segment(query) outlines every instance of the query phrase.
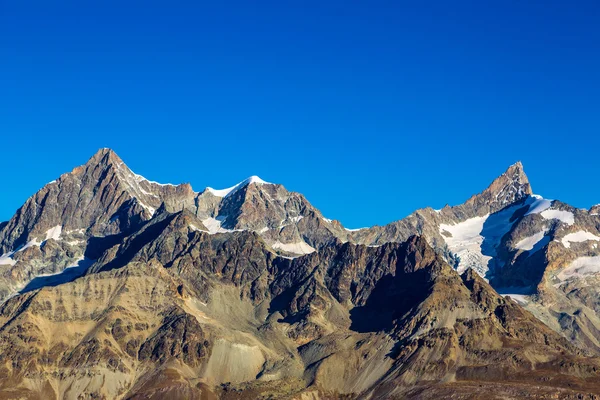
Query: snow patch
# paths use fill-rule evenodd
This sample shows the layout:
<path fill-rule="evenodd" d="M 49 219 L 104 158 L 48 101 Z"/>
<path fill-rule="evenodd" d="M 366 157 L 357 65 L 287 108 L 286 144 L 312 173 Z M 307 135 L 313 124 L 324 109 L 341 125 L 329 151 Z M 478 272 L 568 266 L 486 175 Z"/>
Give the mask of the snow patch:
<path fill-rule="evenodd" d="M 581 230 L 574 233 L 570 233 L 566 235 L 562 238 L 562 243 L 566 248 L 570 248 L 570 243 L 572 242 L 577 243 L 575 242 L 596 241 L 600 241 L 600 237 L 597 236 L 589 232 Z"/>
<path fill-rule="evenodd" d="M 533 201 L 530 205 L 530 207 L 528 211 L 525 215 L 526 216 L 532 214 L 539 214 L 551 207 L 552 200 L 545 199 L 538 195 L 532 195 Z"/>
<path fill-rule="evenodd" d="M 138 203 L 150 214 L 150 217 L 153 217 L 156 211 L 156 209 L 152 207 L 145 204 L 138 199 Z"/>
<path fill-rule="evenodd" d="M 545 235 L 548 233 L 544 230 L 533 235 L 523 239 L 518 242 L 515 246 L 515 248 L 521 250 L 530 251 L 536 248 L 534 252 L 538 250 L 544 246 L 550 241 L 550 237 Z M 546 242 L 541 246 L 539 246 L 540 242 Z"/>
<path fill-rule="evenodd" d="M 215 189 L 208 187 L 205 189 L 217 197 L 226 197 L 234 193 L 241 188 L 246 186 L 252 183 L 261 184 L 271 184 L 271 183 L 264 181 L 260 177 L 256 176 L 252 176 L 229 188 L 223 189 Z"/>
<path fill-rule="evenodd" d="M 210 218 L 203 219 L 202 222 L 204 225 L 209 231 L 209 233 L 213 234 L 218 233 L 233 232 L 234 230 L 223 228 L 222 227 L 222 222 L 224 222 L 226 218 L 227 217 L 219 217 L 215 218 L 209 217 Z"/>
<path fill-rule="evenodd" d="M 305 254 L 309 254 L 315 251 L 315 249 L 303 241 L 294 243 L 283 243 L 278 241 L 271 245 L 271 248 L 281 250 L 290 253 L 298 254 L 302 255 Z"/>
<path fill-rule="evenodd" d="M 548 219 L 557 219 L 566 224 L 571 225 L 574 223 L 574 215 L 572 212 L 568 211 L 548 209 L 540 213 L 543 218 Z"/>
<path fill-rule="evenodd" d="M 155 198 L 159 198 L 159 196 L 153 193 L 149 192 L 145 190 L 140 186 L 139 189 L 142 193 L 148 196 L 155 197 Z"/>
<path fill-rule="evenodd" d="M 201 229 L 195 225 L 193 224 L 189 224 L 188 227 L 194 231 L 206 232 L 210 233 L 211 232 Z"/>
<path fill-rule="evenodd" d="M 457 270 L 461 274 L 469 268 L 472 268 L 481 275 L 487 270 L 488 264 L 492 257 L 482 254 L 481 247 L 484 239 L 481 234 L 484 225 L 489 215 L 481 217 L 475 217 L 454 225 L 440 224 L 439 230 L 451 251 L 459 257 L 459 264 Z M 447 237 L 443 232 L 448 232 L 452 237 Z"/>
<path fill-rule="evenodd" d="M 571 262 L 567 267 L 557 274 L 557 278 L 562 281 L 563 281 L 575 278 L 580 278 L 588 275 L 592 275 L 600 272 L 600 256 L 595 256 L 591 257 L 580 257 Z"/>
<path fill-rule="evenodd" d="M 49 229 L 46 233 L 46 238 L 45 240 L 53 239 L 57 241 L 59 240 L 62 232 L 62 226 L 58 225 L 54 227 Z"/>
<path fill-rule="evenodd" d="M 83 275 L 94 262 L 95 260 L 88 259 L 80 256 L 75 262 L 75 264 L 70 265 L 60 272 L 52 274 L 44 274 L 38 275 L 25 285 L 25 287 L 18 292 L 23 293 L 49 286 L 57 286 L 64 283 L 70 282 Z"/>
<path fill-rule="evenodd" d="M 13 259 L 13 255 L 18 252 L 21 252 L 25 250 L 30 247 L 43 245 L 46 241 L 52 239 L 58 241 L 63 240 L 61 239 L 62 231 L 62 226 L 58 225 L 47 230 L 44 235 L 45 239 L 40 241 L 35 237 L 19 247 L 13 251 L 3 254 L 0 258 L 0 265 L 15 265 L 17 261 Z M 73 245 L 79 244 L 84 242 L 81 240 L 67 241 L 68 244 Z M 69 231 L 66 233 L 83 231 L 82 229 L 77 231 Z"/>
<path fill-rule="evenodd" d="M 137 182 L 145 181 L 145 182 L 156 185 L 161 186 L 179 186 L 174 184 L 169 183 L 165 183 L 165 184 L 154 181 L 151 181 L 140 175 L 133 172 L 134 171 L 129 170 L 129 171 L 134 177 Z"/>
<path fill-rule="evenodd" d="M 303 216 L 297 216 L 295 217 L 287 218 L 281 221 L 278 226 L 277 229 L 281 229 L 292 224 L 292 223 L 296 223 L 297 224 L 300 220 L 304 218 Z M 266 227 L 261 229 L 261 234 L 264 230 L 265 231 L 270 229 Z M 287 223 L 286 224 L 287 221 L 292 221 Z"/>
<path fill-rule="evenodd" d="M 37 246 L 41 246 L 42 242 L 38 242 L 36 238 L 34 238 L 22 246 L 21 246 L 14 252 L 20 252 L 30 247 Z"/>
<path fill-rule="evenodd" d="M 135 173 L 129 169 L 123 162 L 117 163 L 117 169 L 121 172 L 121 176 L 125 174 L 124 178 L 130 186 L 138 188 L 143 193 L 143 189 L 140 187 L 139 183 L 143 181 L 147 182 L 147 183 L 156 185 L 161 186 L 178 186 L 170 183 L 164 184 L 153 181 L 151 181 L 140 175 Z M 149 194 L 146 191 L 145 194 Z"/>
<path fill-rule="evenodd" d="M 16 249 L 14 253 L 23 251 L 30 247 L 36 246 L 40 246 L 50 239 L 55 239 L 53 240 L 59 241 L 61 236 L 62 230 L 62 226 L 57 225 L 57 226 L 51 228 L 45 232 L 45 239 L 41 242 L 34 238 L 25 244 Z"/>
<path fill-rule="evenodd" d="M 13 266 L 16 264 L 16 260 L 13 259 L 12 256 L 15 253 L 13 252 L 8 252 L 10 253 L 6 253 L 1 256 L 0 257 L 0 265 L 8 265 Z"/>
<path fill-rule="evenodd" d="M 512 299 L 516 301 L 517 303 L 521 305 L 525 305 L 530 302 L 529 298 L 527 295 L 519 294 L 514 294 L 510 293 L 512 294 L 502 294 L 503 297 L 507 297 L 508 296 Z"/>
<path fill-rule="evenodd" d="M 511 222 L 511 217 L 523 205 L 515 205 L 493 214 L 475 217 L 453 225 L 445 224 L 440 224 L 439 229 L 441 235 L 444 239 L 449 249 L 458 256 L 459 260 L 457 268 L 458 273 L 462 273 L 469 268 L 473 269 L 481 276 L 485 278 L 491 266 L 490 262 L 497 254 L 496 249 L 504 235 L 509 232 L 516 220 Z M 447 232 L 451 235 L 449 238 Z"/>

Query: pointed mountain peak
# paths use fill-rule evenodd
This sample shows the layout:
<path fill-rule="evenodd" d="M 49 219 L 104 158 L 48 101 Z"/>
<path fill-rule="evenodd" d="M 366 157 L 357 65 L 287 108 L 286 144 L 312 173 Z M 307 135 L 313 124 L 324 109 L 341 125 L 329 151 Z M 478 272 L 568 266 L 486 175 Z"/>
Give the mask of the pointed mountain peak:
<path fill-rule="evenodd" d="M 494 180 L 488 189 L 493 191 L 495 193 L 502 194 L 502 192 L 507 192 L 506 195 L 532 195 L 531 187 L 528 178 L 525 173 L 521 162 L 520 161 L 510 166 L 500 177 L 499 177 Z"/>
<path fill-rule="evenodd" d="M 115 169 L 120 178 L 127 181 L 129 185 L 139 185 L 142 181 L 149 185 L 166 186 L 170 186 L 177 187 L 182 186 L 187 192 L 192 192 L 190 184 L 183 184 L 177 185 L 169 183 L 161 183 L 149 180 L 142 176 L 133 172 L 113 150 L 109 148 L 100 148 L 84 165 L 74 168 L 73 173 L 86 171 L 93 173 L 99 166 L 101 170 L 111 166 Z"/>
<path fill-rule="evenodd" d="M 242 184 L 258 183 L 259 184 L 270 184 L 270 183 L 263 180 L 259 177 L 255 175 L 253 175 L 243 181 Z"/>
<path fill-rule="evenodd" d="M 528 179 L 524 171 L 524 169 L 523 165 L 521 161 L 517 161 L 517 162 L 508 167 L 508 169 L 501 175 L 504 176 L 509 176 L 514 178 L 518 178 L 528 182 Z"/>
<path fill-rule="evenodd" d="M 465 204 L 473 206 L 484 213 L 496 212 L 511 204 L 519 201 L 533 194 L 529 181 L 524 171 L 522 163 L 519 161 L 508 168 L 504 173 L 494 180 L 488 188 L 481 193 L 470 198 Z"/>
<path fill-rule="evenodd" d="M 86 171 L 92 171 L 99 167 L 103 169 L 110 165 L 114 165 L 118 166 L 124 164 L 120 157 L 111 149 L 107 148 L 101 148 L 84 164 L 74 168 L 71 172 L 71 174 L 78 174 L 83 173 Z"/>
<path fill-rule="evenodd" d="M 101 148 L 88 160 L 87 165 L 94 164 L 100 164 L 117 163 L 121 163 L 123 162 L 119 156 L 110 148 Z"/>
<path fill-rule="evenodd" d="M 248 185 L 253 184 L 273 184 L 263 180 L 259 177 L 255 175 L 249 177 L 237 184 L 229 188 L 223 189 L 215 189 L 211 187 L 207 187 L 205 191 L 209 192 L 215 196 L 220 197 L 225 197 L 229 196 L 234 193 L 238 190 Z"/>

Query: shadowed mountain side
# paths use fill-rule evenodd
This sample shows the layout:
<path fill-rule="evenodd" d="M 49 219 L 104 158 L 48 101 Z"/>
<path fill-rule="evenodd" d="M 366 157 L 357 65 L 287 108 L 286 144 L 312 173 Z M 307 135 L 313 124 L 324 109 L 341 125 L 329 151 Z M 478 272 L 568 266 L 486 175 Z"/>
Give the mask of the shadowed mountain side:
<path fill-rule="evenodd" d="M 45 287 L 52 287 L 73 281 L 77 278 L 84 275 L 88 269 L 94 262 L 94 260 L 84 259 L 79 261 L 76 265 L 68 267 L 56 274 L 38 276 L 29 282 L 19 293 L 22 294 Z"/>

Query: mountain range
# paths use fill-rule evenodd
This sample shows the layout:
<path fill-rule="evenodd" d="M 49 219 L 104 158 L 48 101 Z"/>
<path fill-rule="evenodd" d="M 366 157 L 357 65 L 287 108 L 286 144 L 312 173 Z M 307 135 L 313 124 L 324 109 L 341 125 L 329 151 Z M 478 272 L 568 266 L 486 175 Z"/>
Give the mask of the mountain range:
<path fill-rule="evenodd" d="M 495 398 L 598 398 L 600 391 L 600 205 L 582 210 L 535 194 L 520 162 L 511 166 L 487 188 L 458 206 L 420 209 L 400 221 L 353 231 L 326 217 L 301 194 L 253 176 L 228 189 L 194 191 L 190 185 L 158 184 L 132 172 L 111 149 L 100 149 L 87 163 L 49 183 L 28 199 L 10 220 L 0 224 L 0 399 L 286 399 Z"/>

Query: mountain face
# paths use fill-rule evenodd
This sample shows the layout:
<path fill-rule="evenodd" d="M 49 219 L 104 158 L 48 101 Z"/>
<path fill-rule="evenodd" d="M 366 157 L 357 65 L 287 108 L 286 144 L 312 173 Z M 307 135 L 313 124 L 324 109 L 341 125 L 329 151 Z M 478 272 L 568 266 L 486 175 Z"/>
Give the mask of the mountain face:
<path fill-rule="evenodd" d="M 113 151 L 104 148 L 83 165 L 44 187 L 22 206 L 11 220 L 0 227 L 0 398 L 212 399 L 277 398 L 300 399 L 360 398 L 382 399 L 397 398 L 595 398 L 600 392 L 600 295 L 597 291 L 600 267 L 600 209 L 581 210 L 534 195 L 520 162 L 512 166 L 485 190 L 460 205 L 436 210 L 425 208 L 386 226 L 352 230 L 326 218 L 301 195 L 253 176 L 229 189 L 193 191 L 190 185 L 160 185 L 133 173 Z"/>
<path fill-rule="evenodd" d="M 289 192 L 281 185 L 269 184 L 256 177 L 251 178 L 230 189 L 218 190 L 208 188 L 200 193 L 194 192 L 189 184 L 165 185 L 150 181 L 132 172 L 111 149 L 102 149 L 86 163 L 45 186 L 25 203 L 9 221 L 0 227 L 0 299 L 22 289 L 28 281 L 41 274 L 55 274 L 89 259 L 96 259 L 104 250 L 123 239 L 125 235 L 138 229 L 161 208 L 169 212 L 188 210 L 201 219 L 196 225 L 198 229 L 212 233 L 245 230 L 257 231 L 277 252 L 290 256 L 309 253 L 347 235 L 341 224 L 325 219 L 301 194 Z"/>

